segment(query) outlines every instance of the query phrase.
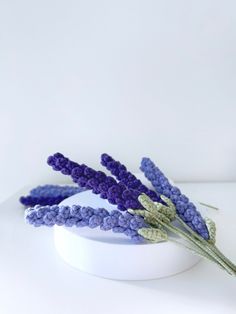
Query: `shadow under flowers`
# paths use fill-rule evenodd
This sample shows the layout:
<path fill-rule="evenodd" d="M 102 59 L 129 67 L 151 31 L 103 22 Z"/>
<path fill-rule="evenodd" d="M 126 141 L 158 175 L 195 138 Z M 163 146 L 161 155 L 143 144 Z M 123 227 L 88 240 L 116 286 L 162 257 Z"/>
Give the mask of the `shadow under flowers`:
<path fill-rule="evenodd" d="M 180 300 L 185 299 L 191 300 L 196 304 L 202 303 L 217 306 L 236 311 L 236 300 L 235 296 L 236 286 L 236 281 L 235 277 L 229 275 L 216 267 L 205 261 L 201 261 L 190 269 L 184 272 L 168 277 L 154 280 L 140 281 L 125 281 L 126 284 L 144 289 L 149 289 L 157 292 L 157 298 L 158 296 L 158 292 L 164 293 L 171 295 Z"/>

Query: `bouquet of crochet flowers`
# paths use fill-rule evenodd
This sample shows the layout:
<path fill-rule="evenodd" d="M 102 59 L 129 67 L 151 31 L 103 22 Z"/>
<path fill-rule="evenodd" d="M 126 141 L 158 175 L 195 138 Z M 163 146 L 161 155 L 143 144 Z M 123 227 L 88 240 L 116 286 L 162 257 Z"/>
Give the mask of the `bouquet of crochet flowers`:
<path fill-rule="evenodd" d="M 127 235 L 134 243 L 171 241 L 214 263 L 232 275 L 236 275 L 236 266 L 228 258 L 223 255 L 215 245 L 216 227 L 214 222 L 208 218 L 204 219 L 198 211 L 196 207 L 177 187 L 173 186 L 157 166 L 148 158 L 142 159 L 140 168 L 146 177 L 152 184 L 153 190 L 144 185 L 134 174 L 130 173 L 124 165 L 107 154 L 102 154 L 101 163 L 113 176 L 108 176 L 104 172 L 95 170 L 84 164 L 79 164 L 70 160 L 60 153 L 48 157 L 47 162 L 53 169 L 71 177 L 78 187 L 70 186 L 60 186 L 50 185 L 40 186 L 30 191 L 29 195 L 20 197 L 20 202 L 26 206 L 25 218 L 28 223 L 36 227 L 43 226 L 51 227 L 55 225 L 70 227 L 80 227 L 99 228 L 105 231 L 109 230 Z M 104 208 L 83 207 L 78 204 L 71 206 L 57 205 L 65 198 L 85 190 L 90 190 L 118 208 L 110 212 Z"/>

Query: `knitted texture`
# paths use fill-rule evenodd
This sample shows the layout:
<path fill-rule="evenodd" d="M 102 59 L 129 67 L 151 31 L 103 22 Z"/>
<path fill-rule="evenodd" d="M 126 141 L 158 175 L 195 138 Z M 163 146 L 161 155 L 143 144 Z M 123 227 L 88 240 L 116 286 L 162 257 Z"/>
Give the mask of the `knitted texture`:
<path fill-rule="evenodd" d="M 85 165 L 84 164 L 80 165 L 70 160 L 59 153 L 57 153 L 48 158 L 48 163 L 54 170 L 59 171 L 64 174 L 70 175 L 74 182 L 78 184 L 81 187 L 92 190 L 92 193 L 99 194 L 101 198 L 107 199 L 111 204 L 117 205 L 119 210 L 136 209 L 144 209 L 141 205 L 138 200 L 138 196 L 142 193 L 135 189 L 128 188 L 124 183 L 120 182 L 118 183 L 112 176 L 107 176 L 104 172 L 95 170 Z"/>
<path fill-rule="evenodd" d="M 127 212 L 123 214 L 117 210 L 112 211 L 109 213 L 106 209 L 100 208 L 96 209 L 89 207 L 82 207 L 78 205 L 66 206 L 61 205 L 43 206 L 36 205 L 35 207 L 26 209 L 25 214 L 25 221 L 36 227 L 45 226 L 51 227 L 55 225 L 70 227 L 74 226 L 79 227 L 84 227 L 95 228 L 100 227 L 100 229 L 106 231 L 111 230 L 117 233 L 122 233 L 130 237 L 135 241 L 139 241 L 143 239 L 137 232 L 139 229 L 147 226 L 143 218 L 136 215 L 132 215 Z"/>
<path fill-rule="evenodd" d="M 195 231 L 205 239 L 209 239 L 209 235 L 207 227 L 204 220 L 201 215 L 197 210 L 195 205 L 183 194 L 181 192 L 177 187 L 171 185 L 169 181 L 156 165 L 148 158 L 143 158 L 141 162 L 141 166 L 140 168 L 144 173 L 147 179 L 149 179 L 156 191 L 156 192 L 164 195 L 172 200 L 176 207 L 177 214 L 191 229 Z"/>
<path fill-rule="evenodd" d="M 53 169 L 57 171 L 61 171 L 62 174 L 67 175 L 71 175 L 72 170 L 76 167 L 80 166 L 82 167 L 86 165 L 80 165 L 75 162 L 72 161 L 65 157 L 63 154 L 59 153 L 55 153 L 54 155 L 48 157 L 47 162 Z"/>
<path fill-rule="evenodd" d="M 35 188 L 30 191 L 29 195 L 20 197 L 20 201 L 23 205 L 28 206 L 33 206 L 38 204 L 41 205 L 49 205 L 58 204 L 63 200 L 66 198 L 71 196 L 84 190 L 84 189 L 78 187 L 70 186 L 48 185 L 42 185 L 44 186 L 39 186 Z"/>
<path fill-rule="evenodd" d="M 135 175 L 128 171 L 126 167 L 118 161 L 114 160 L 112 157 L 105 153 L 101 155 L 101 164 L 115 176 L 118 181 L 124 184 L 129 188 L 135 189 L 138 191 L 147 195 L 154 201 L 161 201 L 161 200 L 158 194 L 152 190 L 148 189 Z"/>

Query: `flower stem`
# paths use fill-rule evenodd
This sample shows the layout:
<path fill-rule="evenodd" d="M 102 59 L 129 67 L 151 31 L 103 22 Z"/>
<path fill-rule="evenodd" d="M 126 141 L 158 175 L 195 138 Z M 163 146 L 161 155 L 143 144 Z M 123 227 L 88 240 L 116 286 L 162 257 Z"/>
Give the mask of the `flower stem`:
<path fill-rule="evenodd" d="M 203 242 L 199 240 L 180 229 L 162 221 L 158 218 L 157 218 L 155 214 L 155 220 L 161 225 L 173 233 L 176 234 L 181 237 L 195 246 L 197 246 L 199 250 L 205 254 L 208 259 L 212 261 L 213 260 L 218 264 L 224 268 L 228 273 L 232 275 L 236 275 L 236 272 L 235 267 L 233 267 L 226 262 L 224 258 L 217 253 L 213 248 L 213 245 L 211 245 L 206 241 Z"/>
<path fill-rule="evenodd" d="M 191 234 L 196 238 L 207 246 L 215 252 L 224 262 L 228 264 L 229 268 L 230 266 L 236 273 L 236 265 L 235 265 L 219 250 L 214 244 L 210 243 L 206 240 L 204 239 L 190 228 L 183 220 L 176 215 L 176 220 L 182 224 L 189 232 Z"/>
<path fill-rule="evenodd" d="M 198 203 L 204 206 L 208 207 L 212 209 L 218 210 L 220 209 L 216 207 L 212 205 L 211 205 L 201 202 Z"/>
<path fill-rule="evenodd" d="M 194 254 L 204 258 L 208 260 L 210 259 L 211 261 L 215 263 L 222 268 L 223 268 L 218 262 L 205 252 L 201 251 L 198 247 L 195 247 L 187 245 L 182 242 L 177 241 L 174 239 L 169 237 L 169 239 L 168 240 L 173 243 L 181 247 L 183 247 L 189 250 Z"/>

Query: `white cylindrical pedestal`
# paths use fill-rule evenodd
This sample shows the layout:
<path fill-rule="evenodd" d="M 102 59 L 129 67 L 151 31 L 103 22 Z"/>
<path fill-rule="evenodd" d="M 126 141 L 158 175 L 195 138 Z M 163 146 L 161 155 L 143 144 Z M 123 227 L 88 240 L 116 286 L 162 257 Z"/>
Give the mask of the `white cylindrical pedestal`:
<path fill-rule="evenodd" d="M 70 228 L 55 226 L 54 231 L 55 246 L 61 257 L 70 265 L 82 271 L 95 275 L 111 279 L 126 280 L 143 280 L 160 278 L 176 274 L 184 271 L 195 265 L 200 259 L 198 256 L 194 255 L 186 249 L 169 242 L 137 244 L 132 243 L 130 239 L 122 234 L 117 234 L 110 231 L 103 231 L 98 228 L 92 229 L 87 227 L 83 228 L 78 228 L 74 227 Z M 116 207 L 88 191 L 75 195 L 63 201 L 62 205 L 69 205 L 78 204 L 82 206 L 103 207 L 109 210 L 116 209 Z"/>

